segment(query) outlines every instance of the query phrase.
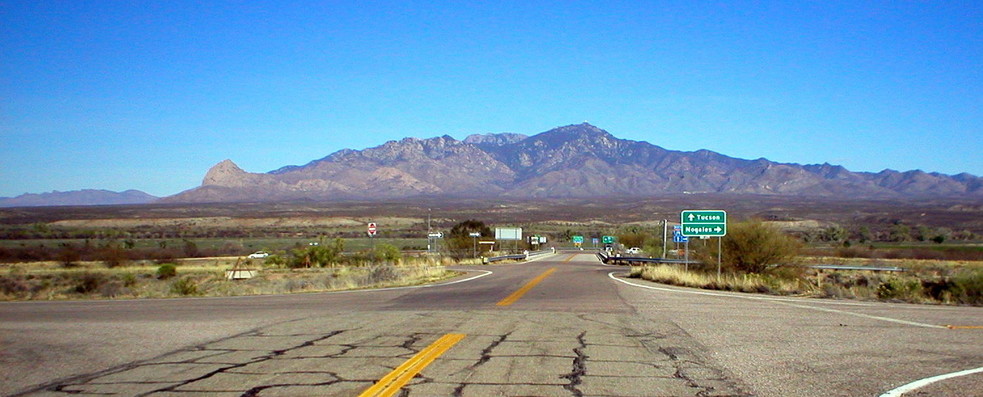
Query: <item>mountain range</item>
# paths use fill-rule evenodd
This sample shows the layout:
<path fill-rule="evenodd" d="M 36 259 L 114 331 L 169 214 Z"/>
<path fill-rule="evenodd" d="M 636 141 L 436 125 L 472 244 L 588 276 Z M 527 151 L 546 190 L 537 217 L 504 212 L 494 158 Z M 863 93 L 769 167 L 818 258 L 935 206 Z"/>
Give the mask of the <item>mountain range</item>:
<path fill-rule="evenodd" d="M 156 201 L 159 198 L 138 190 L 128 190 L 121 192 L 115 192 L 107 190 L 84 189 L 72 191 L 54 191 L 40 194 L 28 193 L 13 197 L 0 197 L 0 207 L 60 206 L 116 205 L 131 204 L 144 204 Z"/>
<path fill-rule="evenodd" d="M 228 159 L 208 169 L 201 186 L 159 200 L 163 202 L 185 203 L 313 200 L 317 201 L 390 199 L 422 196 L 439 197 L 581 198 L 611 196 L 647 196 L 684 193 L 733 193 L 819 196 L 853 198 L 956 197 L 983 197 L 983 178 L 968 174 L 948 175 L 917 170 L 904 172 L 885 170 L 877 173 L 855 172 L 831 164 L 809 165 L 778 163 L 764 159 L 748 160 L 735 158 L 706 150 L 691 152 L 668 150 L 647 142 L 620 139 L 597 127 L 586 123 L 560 127 L 529 137 L 518 134 L 472 135 L 461 141 L 447 135 L 428 139 L 406 138 L 363 150 L 345 149 L 301 166 L 287 166 L 265 173 L 248 173 Z"/>

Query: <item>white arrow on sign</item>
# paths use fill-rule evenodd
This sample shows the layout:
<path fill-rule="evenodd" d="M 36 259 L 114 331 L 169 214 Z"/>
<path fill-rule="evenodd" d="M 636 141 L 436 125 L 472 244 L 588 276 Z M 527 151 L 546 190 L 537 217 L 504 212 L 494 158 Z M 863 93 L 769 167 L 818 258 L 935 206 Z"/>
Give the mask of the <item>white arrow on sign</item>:
<path fill-rule="evenodd" d="M 691 222 L 694 218 L 694 216 L 691 212 L 688 217 Z"/>

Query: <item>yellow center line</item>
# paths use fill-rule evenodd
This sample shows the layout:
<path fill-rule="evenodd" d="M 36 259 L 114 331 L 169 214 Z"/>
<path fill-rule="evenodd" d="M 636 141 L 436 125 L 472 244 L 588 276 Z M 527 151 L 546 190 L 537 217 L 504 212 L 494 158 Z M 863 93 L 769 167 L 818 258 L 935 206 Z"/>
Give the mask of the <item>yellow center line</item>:
<path fill-rule="evenodd" d="M 983 326 L 964 326 L 950 325 L 946 325 L 947 328 L 952 329 L 983 329 Z"/>
<path fill-rule="evenodd" d="M 418 373 L 433 361 L 465 337 L 465 334 L 446 334 L 432 344 L 425 348 L 391 372 L 361 394 L 360 397 L 387 397 L 395 395 L 402 387 Z"/>
<path fill-rule="evenodd" d="M 568 258 L 564 260 L 564 262 L 568 262 L 575 258 L 577 254 L 574 254 L 572 255 Z"/>
<path fill-rule="evenodd" d="M 522 297 L 526 293 L 551 274 L 557 269 L 555 268 L 551 268 L 535 278 L 519 289 L 507 297 L 497 303 L 497 306 L 508 306 L 512 304 Z"/>

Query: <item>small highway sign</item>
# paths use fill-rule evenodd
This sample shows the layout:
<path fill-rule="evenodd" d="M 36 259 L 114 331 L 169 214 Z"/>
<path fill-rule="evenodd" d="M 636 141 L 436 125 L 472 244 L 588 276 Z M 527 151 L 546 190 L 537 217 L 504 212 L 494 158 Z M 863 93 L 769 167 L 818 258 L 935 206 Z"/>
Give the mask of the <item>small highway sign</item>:
<path fill-rule="evenodd" d="M 681 231 L 674 231 L 673 236 L 673 242 L 676 243 L 684 243 L 688 242 L 688 237 L 682 235 Z"/>
<path fill-rule="evenodd" d="M 615 241 L 615 237 L 613 236 L 602 236 L 602 243 L 605 244 L 613 244 Z"/>
<path fill-rule="evenodd" d="M 685 210 L 681 212 L 681 235 L 688 237 L 699 237 L 703 236 L 712 237 L 720 237 L 726 235 L 726 228 L 727 216 L 726 211 L 720 210 Z"/>
<path fill-rule="evenodd" d="M 571 237 L 572 242 L 576 244 L 582 244 L 584 241 L 584 237 L 582 236 L 577 235 Z"/>
<path fill-rule="evenodd" d="M 377 233 L 377 224 L 375 223 L 368 223 L 367 232 L 369 236 L 375 236 Z"/>

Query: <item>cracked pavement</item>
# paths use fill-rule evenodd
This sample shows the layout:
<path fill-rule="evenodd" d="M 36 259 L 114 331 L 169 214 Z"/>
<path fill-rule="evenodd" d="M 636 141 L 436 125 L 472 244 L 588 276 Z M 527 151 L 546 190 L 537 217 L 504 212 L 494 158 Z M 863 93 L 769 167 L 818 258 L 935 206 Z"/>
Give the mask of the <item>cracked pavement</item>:
<path fill-rule="evenodd" d="M 282 323 L 61 383 L 40 391 L 36 395 L 126 395 L 145 396 L 188 395 L 253 396 L 308 395 L 346 396 L 356 395 L 449 330 L 466 333 L 467 337 L 404 387 L 404 394 L 426 396 L 538 395 L 549 396 L 722 396 L 742 394 L 736 386 L 683 346 L 685 339 L 654 329 L 643 329 L 620 315 L 557 313 L 542 317 L 514 311 L 452 313 L 436 312 L 389 312 L 334 321 L 327 330 L 322 319 L 308 319 Z M 420 318 L 446 325 L 443 331 L 420 325 Z"/>
<path fill-rule="evenodd" d="M 616 282 L 607 276 L 614 268 L 599 266 L 589 254 L 563 254 L 534 263 L 488 267 L 494 274 L 469 282 L 429 288 L 270 297 L 0 305 L 0 361 L 5 371 L 0 394 L 32 396 L 311 396 L 356 396 L 447 333 L 467 335 L 423 369 L 401 388 L 399 396 L 730 396 L 765 395 L 870 395 L 922 373 L 916 368 L 897 372 L 904 359 L 875 353 L 887 347 L 874 343 L 870 352 L 859 344 L 819 350 L 831 328 L 785 341 L 765 329 L 780 333 L 804 332 L 781 325 L 811 326 L 833 317 L 841 323 L 829 337 L 876 332 L 877 321 L 852 318 L 843 321 L 835 313 L 762 303 L 749 304 L 740 297 L 696 297 L 668 292 L 655 293 Z M 923 372 L 931 372 L 942 366 L 965 367 L 979 357 L 979 333 L 947 334 L 949 347 L 931 347 L 939 360 Z M 510 307 L 498 307 L 494 304 L 548 268 L 558 269 Z M 849 374 L 824 371 L 825 362 L 855 355 L 835 365 L 853 365 L 851 372 L 876 379 L 862 383 Z M 980 383 L 970 377 L 948 385 L 946 390 L 964 391 Z M 979 313 L 974 307 L 951 311 L 958 316 Z M 760 317 L 746 321 L 748 307 Z"/>

